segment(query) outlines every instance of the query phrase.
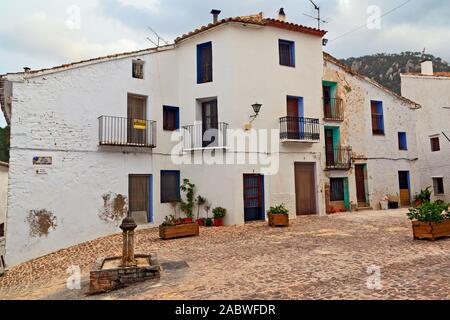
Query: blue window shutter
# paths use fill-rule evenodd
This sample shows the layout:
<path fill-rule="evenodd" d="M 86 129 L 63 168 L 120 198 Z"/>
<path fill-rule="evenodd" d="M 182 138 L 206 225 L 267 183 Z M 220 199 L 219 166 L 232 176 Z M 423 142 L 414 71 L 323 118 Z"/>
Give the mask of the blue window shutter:
<path fill-rule="evenodd" d="M 202 67 L 201 69 L 202 64 L 201 49 L 201 45 L 198 45 L 197 48 L 197 82 L 198 84 L 202 83 Z"/>
<path fill-rule="evenodd" d="M 381 115 L 380 124 L 380 128 L 383 132 L 383 133 L 385 132 L 384 121 L 383 104 L 383 102 L 379 101 L 377 104 L 377 112 Z"/>

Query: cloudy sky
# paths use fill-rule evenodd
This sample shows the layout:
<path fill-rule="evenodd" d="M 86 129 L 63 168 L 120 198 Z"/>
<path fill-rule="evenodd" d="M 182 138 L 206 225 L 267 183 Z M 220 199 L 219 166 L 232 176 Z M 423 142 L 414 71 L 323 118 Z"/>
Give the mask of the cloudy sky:
<path fill-rule="evenodd" d="M 152 34 L 146 26 L 150 26 L 169 41 L 183 33 L 210 22 L 211 18 L 209 13 L 212 8 L 222 9 L 221 17 L 246 15 L 263 11 L 266 16 L 274 16 L 278 8 L 284 7 L 289 21 L 314 26 L 316 22 L 303 14 L 316 15 L 309 0 L 101 0 L 0 0 L 0 74 L 8 72 L 21 71 L 24 66 L 36 69 L 103 55 L 111 53 L 134 50 L 148 47 L 152 45 L 146 38 Z M 330 40 L 326 50 L 340 58 L 383 52 L 422 51 L 425 47 L 427 51 L 450 62 L 450 0 L 315 0 L 321 7 L 322 17 L 330 22 L 323 27 L 330 32 L 327 36 Z M 387 14 L 379 20 L 373 21 L 372 17 Z"/>

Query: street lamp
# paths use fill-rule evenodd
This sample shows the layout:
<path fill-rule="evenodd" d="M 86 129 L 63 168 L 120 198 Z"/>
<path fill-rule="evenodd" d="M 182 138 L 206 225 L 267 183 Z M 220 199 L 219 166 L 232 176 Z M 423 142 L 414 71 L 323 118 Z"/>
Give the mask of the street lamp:
<path fill-rule="evenodd" d="M 254 115 L 250 116 L 250 123 L 251 123 L 257 118 L 262 107 L 262 104 L 256 103 L 255 102 L 252 106 L 253 110 L 255 113 Z"/>

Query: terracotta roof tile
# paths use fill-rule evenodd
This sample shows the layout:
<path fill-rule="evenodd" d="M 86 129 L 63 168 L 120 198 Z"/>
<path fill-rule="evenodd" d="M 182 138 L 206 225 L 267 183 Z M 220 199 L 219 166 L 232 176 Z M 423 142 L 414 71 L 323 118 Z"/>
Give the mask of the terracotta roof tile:
<path fill-rule="evenodd" d="M 191 32 L 185 34 L 175 39 L 175 43 L 182 41 L 195 35 L 211 29 L 223 24 L 228 23 L 240 23 L 253 24 L 263 26 L 268 26 L 299 32 L 305 33 L 322 37 L 327 33 L 326 31 L 301 25 L 288 22 L 284 22 L 276 19 L 268 18 L 264 18 L 262 13 L 253 15 L 233 17 L 226 18 L 218 21 L 218 22 L 209 24 L 201 27 Z"/>

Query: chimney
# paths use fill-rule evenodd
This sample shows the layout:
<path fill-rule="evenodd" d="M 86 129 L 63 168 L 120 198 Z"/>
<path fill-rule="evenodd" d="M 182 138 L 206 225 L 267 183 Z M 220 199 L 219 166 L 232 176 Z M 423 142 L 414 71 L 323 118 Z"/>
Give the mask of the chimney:
<path fill-rule="evenodd" d="M 31 68 L 27 67 L 22 68 L 24 69 L 24 73 L 25 71 L 26 73 L 31 71 Z"/>
<path fill-rule="evenodd" d="M 278 20 L 283 21 L 283 23 L 286 19 L 286 15 L 284 9 L 285 8 L 280 8 L 278 12 Z"/>
<path fill-rule="evenodd" d="M 434 74 L 433 66 L 433 62 L 430 60 L 426 60 L 421 63 L 421 73 L 422 75 L 433 76 Z"/>
<path fill-rule="evenodd" d="M 221 10 L 219 10 L 213 9 L 211 12 L 211 13 L 213 16 L 213 23 L 217 23 L 219 20 L 219 16 L 221 12 Z"/>

